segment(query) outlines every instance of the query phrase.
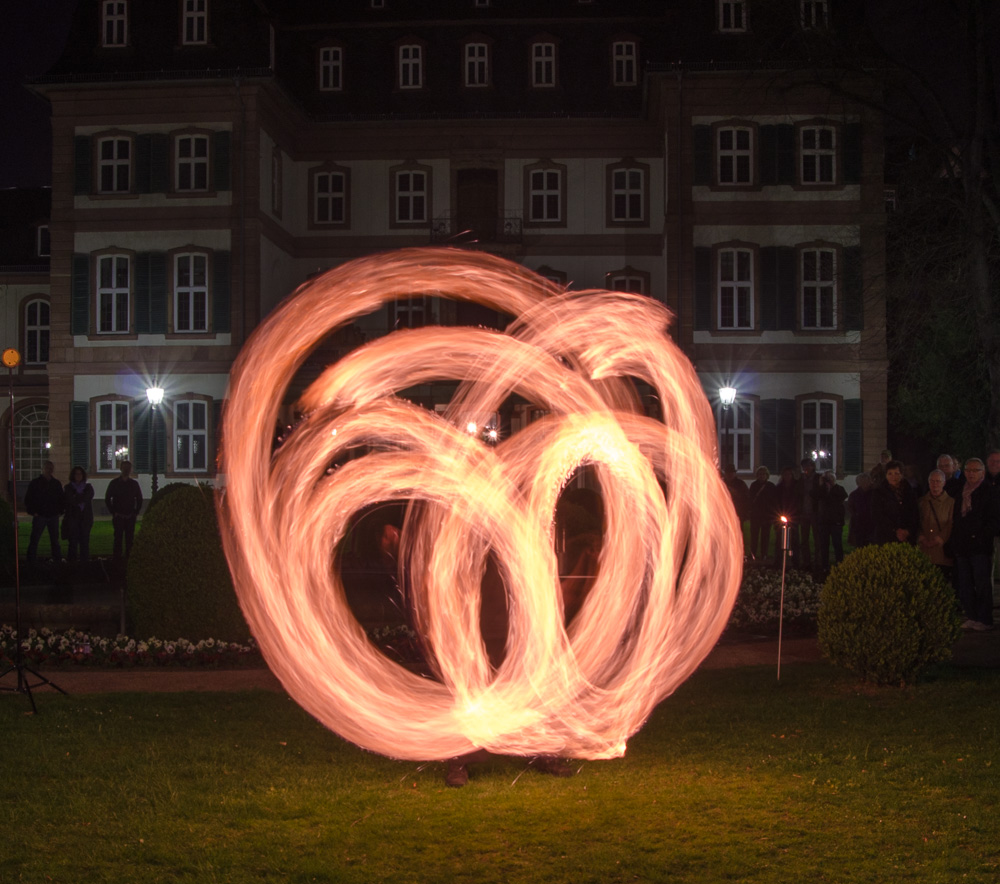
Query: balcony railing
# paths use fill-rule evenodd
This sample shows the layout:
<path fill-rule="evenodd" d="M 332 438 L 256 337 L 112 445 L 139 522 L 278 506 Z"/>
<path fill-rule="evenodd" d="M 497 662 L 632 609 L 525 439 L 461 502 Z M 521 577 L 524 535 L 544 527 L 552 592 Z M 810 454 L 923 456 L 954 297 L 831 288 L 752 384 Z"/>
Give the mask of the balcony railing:
<path fill-rule="evenodd" d="M 523 240 L 523 227 L 521 214 L 507 213 L 493 220 L 475 219 L 457 219 L 449 215 L 442 215 L 432 220 L 430 238 L 432 243 L 450 243 L 455 245 L 492 244 L 520 244 Z"/>

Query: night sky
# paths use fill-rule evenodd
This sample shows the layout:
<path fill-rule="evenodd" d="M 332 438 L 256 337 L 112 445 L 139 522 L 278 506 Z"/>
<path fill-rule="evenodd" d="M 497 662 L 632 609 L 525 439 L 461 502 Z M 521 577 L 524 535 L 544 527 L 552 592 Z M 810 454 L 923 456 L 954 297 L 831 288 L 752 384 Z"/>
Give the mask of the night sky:
<path fill-rule="evenodd" d="M 58 58 L 65 44 L 73 11 L 79 0 L 34 0 L 28 3 L 4 3 L 3 25 L 0 29 L 0 187 L 47 185 L 51 183 L 51 134 L 48 103 L 21 86 L 24 78 L 45 73 Z"/>

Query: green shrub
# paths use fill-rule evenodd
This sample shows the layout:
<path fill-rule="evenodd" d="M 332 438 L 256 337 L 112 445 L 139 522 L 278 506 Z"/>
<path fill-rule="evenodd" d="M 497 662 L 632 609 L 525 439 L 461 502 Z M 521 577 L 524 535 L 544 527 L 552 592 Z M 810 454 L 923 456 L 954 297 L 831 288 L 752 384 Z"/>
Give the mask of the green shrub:
<path fill-rule="evenodd" d="M 211 638 L 245 643 L 249 638 L 249 630 L 240 610 L 222 548 L 212 493 L 205 488 L 188 485 L 176 488 L 163 497 L 143 519 L 141 529 L 137 534 L 128 566 L 127 610 L 133 634 L 163 637 L 183 636 L 193 641 Z"/>
<path fill-rule="evenodd" d="M 158 489 L 151 497 L 147 505 L 146 513 L 171 493 L 181 488 L 188 488 L 193 487 L 190 483 L 182 482 L 172 482 L 166 484 Z M 211 494 L 211 486 L 206 483 L 198 483 L 197 487 L 202 489 L 207 493 Z"/>
<path fill-rule="evenodd" d="M 917 549 L 904 542 L 862 548 L 854 552 L 832 570 L 822 590 L 818 618 L 819 647 L 831 661 L 857 673 L 865 680 L 878 684 L 911 684 L 926 665 L 948 659 L 960 630 L 955 594 L 938 569 Z"/>

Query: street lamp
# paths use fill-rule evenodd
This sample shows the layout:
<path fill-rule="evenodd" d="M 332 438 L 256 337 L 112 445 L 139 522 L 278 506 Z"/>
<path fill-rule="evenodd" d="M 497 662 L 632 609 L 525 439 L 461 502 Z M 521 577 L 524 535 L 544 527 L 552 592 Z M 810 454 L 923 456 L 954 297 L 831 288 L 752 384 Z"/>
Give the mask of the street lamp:
<path fill-rule="evenodd" d="M 722 423 L 722 441 L 727 450 L 727 459 L 721 464 L 724 470 L 729 460 L 729 455 L 733 454 L 732 460 L 735 464 L 735 455 L 730 451 L 726 445 L 726 431 L 727 415 L 737 396 L 737 389 L 729 385 L 719 388 L 719 398 L 723 408 Z"/>
<path fill-rule="evenodd" d="M 150 430 L 152 441 L 151 459 L 152 461 L 152 479 L 151 488 L 154 495 L 158 489 L 157 462 L 157 439 L 155 423 L 157 406 L 162 402 L 164 396 L 164 392 L 163 388 L 156 386 L 151 386 L 146 389 L 146 395 L 151 407 Z"/>

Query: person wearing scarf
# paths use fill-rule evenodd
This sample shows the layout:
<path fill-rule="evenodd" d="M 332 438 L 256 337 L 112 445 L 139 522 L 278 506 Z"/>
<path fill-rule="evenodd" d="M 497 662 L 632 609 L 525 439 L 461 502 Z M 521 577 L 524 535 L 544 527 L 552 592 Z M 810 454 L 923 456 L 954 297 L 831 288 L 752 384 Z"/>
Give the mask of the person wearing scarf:
<path fill-rule="evenodd" d="M 980 458 L 971 458 L 966 461 L 964 470 L 965 482 L 954 502 L 953 519 L 950 547 L 955 559 L 954 573 L 955 587 L 966 618 L 962 625 L 965 630 L 986 631 L 993 629 L 993 600 L 991 572 L 993 541 L 1000 531 L 1000 504 L 990 485 L 985 480 L 985 465 Z"/>
<path fill-rule="evenodd" d="M 902 465 L 899 461 L 891 460 L 885 466 L 885 481 L 873 490 L 871 498 L 871 507 L 874 542 L 878 544 L 901 542 L 916 544 L 919 532 L 920 523 L 916 495 L 908 483 L 903 480 Z"/>
<path fill-rule="evenodd" d="M 70 480 L 64 488 L 64 505 L 63 534 L 68 543 L 68 562 L 78 561 L 85 562 L 89 560 L 89 539 L 94 520 L 92 505 L 95 490 L 87 481 L 87 475 L 81 466 L 75 466 L 70 474 Z"/>

